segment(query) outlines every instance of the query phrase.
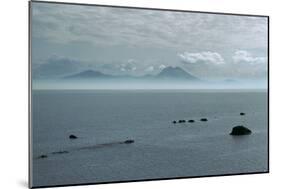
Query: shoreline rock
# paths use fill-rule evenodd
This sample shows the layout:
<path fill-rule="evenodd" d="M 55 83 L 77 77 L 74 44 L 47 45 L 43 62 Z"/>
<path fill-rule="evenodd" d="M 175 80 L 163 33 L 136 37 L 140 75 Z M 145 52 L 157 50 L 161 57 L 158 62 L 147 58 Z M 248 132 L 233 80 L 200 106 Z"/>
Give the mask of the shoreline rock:
<path fill-rule="evenodd" d="M 201 118 L 200 121 L 201 121 L 205 122 L 209 120 L 206 118 Z"/>
<path fill-rule="evenodd" d="M 78 137 L 74 135 L 69 135 L 69 139 L 77 139 Z"/>
<path fill-rule="evenodd" d="M 42 159 L 49 157 L 46 155 L 40 155 L 39 158 Z"/>
<path fill-rule="evenodd" d="M 61 154 L 70 153 L 67 151 L 55 151 L 57 152 L 52 152 L 52 154 Z"/>
<path fill-rule="evenodd" d="M 231 132 L 230 135 L 238 136 L 241 135 L 249 135 L 253 132 L 251 130 L 241 125 L 233 127 Z"/>
<path fill-rule="evenodd" d="M 125 140 L 124 143 L 126 144 L 130 144 L 136 142 L 134 140 L 130 139 L 129 140 Z"/>
<path fill-rule="evenodd" d="M 185 123 L 187 121 L 185 120 L 180 120 L 177 122 L 181 123 Z"/>

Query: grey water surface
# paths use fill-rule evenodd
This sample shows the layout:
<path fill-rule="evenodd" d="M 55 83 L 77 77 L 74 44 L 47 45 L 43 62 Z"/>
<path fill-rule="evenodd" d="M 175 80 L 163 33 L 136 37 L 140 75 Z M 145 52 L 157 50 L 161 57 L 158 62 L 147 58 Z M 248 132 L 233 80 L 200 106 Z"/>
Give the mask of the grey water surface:
<path fill-rule="evenodd" d="M 33 163 L 32 174 L 33 186 L 59 185 L 89 183 L 181 177 L 260 172 L 267 172 L 268 164 L 268 132 L 267 93 L 263 91 L 230 91 L 168 90 L 32 90 L 32 159 Z M 243 125 L 252 130 L 252 134 L 245 136 L 232 136 L 228 134 L 235 125 Z M 181 123 L 173 124 L 172 121 L 180 119 L 194 119 L 195 123 Z M 73 141 L 68 138 L 71 133 L 79 137 Z M 122 142 L 129 139 L 136 141 L 130 144 L 126 144 Z M 200 118 L 207 118 L 208 122 L 201 122 Z M 240 116 L 240 112 L 245 112 L 246 116 Z M 46 154 L 45 158 L 39 157 Z"/>

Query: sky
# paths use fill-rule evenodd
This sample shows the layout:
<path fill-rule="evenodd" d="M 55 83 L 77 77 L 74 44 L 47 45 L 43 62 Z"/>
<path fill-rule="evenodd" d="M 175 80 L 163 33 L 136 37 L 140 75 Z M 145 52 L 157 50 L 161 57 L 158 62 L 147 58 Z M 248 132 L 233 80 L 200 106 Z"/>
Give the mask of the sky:
<path fill-rule="evenodd" d="M 118 75 L 129 75 L 138 76 L 148 74 L 157 74 L 163 69 L 170 66 L 179 67 L 199 78 L 210 80 L 232 79 L 265 80 L 267 76 L 267 17 L 256 17 L 229 15 L 151 10 L 88 6 L 32 2 L 32 71 L 33 79 L 49 79 L 62 77 L 90 69 L 100 71 L 104 73 Z"/>

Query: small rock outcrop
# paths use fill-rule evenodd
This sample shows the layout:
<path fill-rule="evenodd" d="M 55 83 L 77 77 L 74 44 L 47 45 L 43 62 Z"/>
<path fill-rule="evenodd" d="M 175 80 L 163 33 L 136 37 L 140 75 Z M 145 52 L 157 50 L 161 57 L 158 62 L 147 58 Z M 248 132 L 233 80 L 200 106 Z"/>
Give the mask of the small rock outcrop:
<path fill-rule="evenodd" d="M 69 135 L 69 139 L 77 139 L 78 137 L 74 135 Z"/>
<path fill-rule="evenodd" d="M 55 151 L 57 152 L 52 152 L 52 154 L 61 154 L 70 153 L 67 151 Z"/>
<path fill-rule="evenodd" d="M 253 132 L 249 129 L 241 125 L 233 127 L 232 131 L 231 131 L 230 135 L 236 135 L 234 136 L 241 135 L 248 135 L 252 133 Z"/>
<path fill-rule="evenodd" d="M 209 120 L 206 118 L 201 118 L 200 121 L 201 121 L 205 122 Z"/>
<path fill-rule="evenodd" d="M 129 144 L 134 143 L 134 140 L 130 139 L 123 142 L 126 144 Z"/>
<path fill-rule="evenodd" d="M 49 157 L 46 155 L 40 155 L 39 158 L 42 159 Z"/>

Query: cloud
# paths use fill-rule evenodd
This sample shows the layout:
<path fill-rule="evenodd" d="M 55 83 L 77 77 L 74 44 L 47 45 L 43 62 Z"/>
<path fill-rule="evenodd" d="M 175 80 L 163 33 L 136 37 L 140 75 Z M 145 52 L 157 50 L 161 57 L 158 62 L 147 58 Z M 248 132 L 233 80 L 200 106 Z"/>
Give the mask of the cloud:
<path fill-rule="evenodd" d="M 136 63 L 137 61 L 133 59 L 128 59 L 126 63 L 123 63 L 119 66 L 121 71 L 124 72 L 133 72 L 137 70 Z"/>
<path fill-rule="evenodd" d="M 161 66 L 160 64 L 158 68 L 162 70 L 163 69 L 167 67 L 166 65 L 161 64 Z"/>
<path fill-rule="evenodd" d="M 216 52 L 205 51 L 205 52 L 194 53 L 186 52 L 178 54 L 178 55 L 183 62 L 192 64 L 197 63 L 201 63 L 212 64 L 216 65 L 225 64 L 224 58 L 218 53 Z"/>
<path fill-rule="evenodd" d="M 194 53 L 185 52 L 178 55 L 182 62 L 184 67 L 192 73 L 200 78 L 209 79 L 225 78 L 248 79 L 266 78 L 267 68 L 267 58 L 262 56 L 258 56 L 259 53 L 252 54 L 247 51 L 243 50 L 236 50 L 234 53 L 230 54 L 228 59 L 224 59 L 223 56 L 216 52 L 212 52 L 206 51 Z"/>
<path fill-rule="evenodd" d="M 85 68 L 87 66 L 83 64 L 83 63 L 77 60 L 71 59 L 68 58 L 55 55 L 54 55 L 50 57 L 42 63 L 41 64 L 37 64 L 33 63 L 32 66 L 32 74 L 34 78 L 51 78 L 58 77 L 72 73 L 76 72 L 82 69 L 84 65 Z"/>
<path fill-rule="evenodd" d="M 254 78 L 265 79 L 267 76 L 268 69 L 267 64 L 267 57 L 265 56 L 258 56 L 251 53 L 247 51 L 243 50 L 237 50 L 232 57 L 232 59 L 233 63 L 229 65 L 231 65 L 233 71 L 235 71 L 235 75 L 239 75 L 244 78 Z"/>
<path fill-rule="evenodd" d="M 32 2 L 32 45 L 36 52 L 32 55 L 41 61 L 55 53 L 69 58 L 61 57 L 46 61 L 42 64 L 33 65 L 36 74 L 42 76 L 56 76 L 85 68 L 83 61 L 87 61 L 88 65 L 92 66 L 86 69 L 94 69 L 110 74 L 123 74 L 142 75 L 147 73 L 152 74 L 168 66 L 182 66 L 195 75 L 206 78 L 236 76 L 243 77 L 253 73 L 264 72 L 266 59 L 267 47 L 267 17 L 255 17 L 197 13 L 149 10 L 92 6 L 86 6 L 42 3 Z M 251 54 L 246 51 L 237 51 L 237 49 L 247 49 Z"/>
<path fill-rule="evenodd" d="M 146 68 L 145 71 L 149 72 L 153 72 L 155 68 L 153 67 L 155 66 L 150 66 Z"/>
<path fill-rule="evenodd" d="M 248 52 L 243 50 L 240 50 L 236 51 L 232 57 L 234 63 L 240 63 L 257 64 L 265 64 L 267 62 L 267 58 L 265 57 L 257 57 L 251 56 L 253 55 Z"/>
<path fill-rule="evenodd" d="M 219 49 L 238 48 L 239 46 L 243 48 L 265 48 L 267 43 L 267 18 L 209 14 L 198 14 L 186 12 L 160 11 L 131 9 L 89 6 L 48 4 L 32 2 L 32 8 L 33 18 L 32 16 L 33 37 L 42 38 L 55 43 L 67 43 L 75 41 L 86 41 L 98 45 L 122 45 L 152 47 L 150 46 L 175 47 L 183 48 L 189 46 L 193 49 L 199 49 L 205 46 L 209 49 Z"/>

